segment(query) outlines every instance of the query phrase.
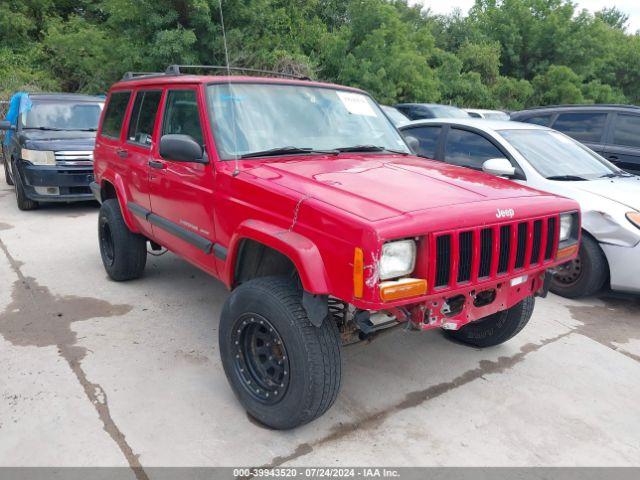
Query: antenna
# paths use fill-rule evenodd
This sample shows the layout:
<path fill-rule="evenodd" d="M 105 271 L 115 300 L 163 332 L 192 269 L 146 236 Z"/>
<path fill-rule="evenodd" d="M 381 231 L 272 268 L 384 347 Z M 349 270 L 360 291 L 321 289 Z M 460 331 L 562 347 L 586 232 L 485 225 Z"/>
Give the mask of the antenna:
<path fill-rule="evenodd" d="M 227 83 L 229 91 L 229 96 L 231 100 L 231 107 L 232 123 L 234 143 L 234 169 L 233 176 L 235 177 L 240 173 L 238 161 L 238 153 L 237 155 L 238 146 L 237 127 L 235 113 L 235 105 L 231 89 L 231 83 L 229 79 L 231 72 L 225 26 L 222 5 L 222 0 L 219 0 L 219 9 L 221 20 L 221 24 L 223 36 L 223 40 L 225 55 L 225 61 L 227 72 Z"/>

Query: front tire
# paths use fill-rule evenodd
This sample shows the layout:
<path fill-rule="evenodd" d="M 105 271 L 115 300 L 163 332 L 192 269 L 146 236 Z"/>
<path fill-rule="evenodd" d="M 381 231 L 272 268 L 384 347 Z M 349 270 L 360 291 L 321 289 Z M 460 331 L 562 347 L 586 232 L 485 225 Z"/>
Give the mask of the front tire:
<path fill-rule="evenodd" d="M 597 242 L 590 235 L 583 234 L 581 243 L 577 257 L 573 260 L 558 267 L 558 272 L 554 276 L 551 283 L 550 290 L 556 294 L 568 298 L 577 298 L 589 296 L 594 294 L 601 290 L 607 278 L 608 270 L 606 258 Z"/>
<path fill-rule="evenodd" d="M 24 189 L 21 177 L 19 172 L 15 168 L 14 170 L 15 176 L 14 180 L 15 188 L 16 201 L 18 208 L 22 211 L 28 211 L 33 210 L 38 208 L 39 204 L 35 201 L 28 198 Z"/>
<path fill-rule="evenodd" d="M 330 317 L 319 327 L 312 325 L 302 304 L 300 291 L 291 279 L 284 277 L 263 277 L 244 283 L 234 290 L 226 301 L 221 314 L 219 333 L 219 344 L 222 363 L 228 380 L 237 397 L 250 415 L 267 426 L 277 429 L 291 429 L 309 422 L 325 413 L 336 400 L 341 380 L 341 342 L 337 326 Z"/>
<path fill-rule="evenodd" d="M 456 331 L 452 330 L 445 330 L 446 334 L 453 339 L 472 346 L 483 348 L 499 345 L 507 341 L 516 335 L 524 328 L 531 318 L 535 305 L 535 301 L 534 297 L 527 297 L 522 301 L 509 309 L 501 311 L 477 321 L 472 322 L 464 326 L 460 329 Z"/>
<path fill-rule="evenodd" d="M 146 240 L 144 236 L 131 232 L 124 221 L 117 199 L 107 199 L 101 206 L 99 216 L 98 228 L 100 252 L 105 269 L 112 280 L 120 282 L 140 278 L 145 268 L 147 255 Z"/>
<path fill-rule="evenodd" d="M 5 157 L 3 162 L 3 166 L 5 178 L 6 183 L 10 186 L 11 186 L 15 185 L 11 177 L 11 174 L 9 170 L 9 161 L 10 160 Z"/>

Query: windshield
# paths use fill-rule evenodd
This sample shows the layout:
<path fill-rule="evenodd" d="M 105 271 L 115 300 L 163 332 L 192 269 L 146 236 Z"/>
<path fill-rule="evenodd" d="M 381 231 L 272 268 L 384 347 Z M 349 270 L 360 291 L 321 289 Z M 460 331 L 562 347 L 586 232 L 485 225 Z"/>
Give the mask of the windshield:
<path fill-rule="evenodd" d="M 381 107 L 395 126 L 400 126 L 405 124 L 409 122 L 408 118 L 398 110 L 396 108 L 385 106 Z"/>
<path fill-rule="evenodd" d="M 295 153 L 295 149 L 314 151 L 326 151 L 360 146 L 372 147 L 380 147 L 379 151 L 396 150 L 408 153 L 408 148 L 399 134 L 374 101 L 362 94 L 327 88 L 295 85 L 225 83 L 208 86 L 208 100 L 212 118 L 213 131 L 220 159 L 227 160 L 258 153 L 285 149 Z"/>
<path fill-rule="evenodd" d="M 619 169 L 592 151 L 570 138 L 558 132 L 547 130 L 537 130 L 522 129 L 518 130 L 504 130 L 499 133 L 514 146 L 537 171 L 546 178 L 552 178 L 583 179 L 588 180 L 621 173 Z"/>
<path fill-rule="evenodd" d="M 470 115 L 466 112 L 456 107 L 438 105 L 434 105 L 429 107 L 432 111 L 436 118 L 470 118 Z"/>
<path fill-rule="evenodd" d="M 78 102 L 35 101 L 34 99 L 30 110 L 22 113 L 21 118 L 21 123 L 24 128 L 62 130 L 93 130 L 97 129 L 101 112 L 103 107 L 103 103 Z"/>

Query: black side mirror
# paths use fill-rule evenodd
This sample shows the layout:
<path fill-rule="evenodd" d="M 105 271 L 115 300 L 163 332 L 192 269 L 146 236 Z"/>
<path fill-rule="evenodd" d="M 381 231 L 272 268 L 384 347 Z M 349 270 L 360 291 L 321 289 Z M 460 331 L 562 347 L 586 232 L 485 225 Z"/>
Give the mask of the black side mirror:
<path fill-rule="evenodd" d="M 168 134 L 162 136 L 160 140 L 159 152 L 161 157 L 167 160 L 182 162 L 197 163 L 208 163 L 201 145 L 197 143 L 195 139 L 189 135 L 175 134 Z"/>
<path fill-rule="evenodd" d="M 0 130 L 6 130 L 4 131 L 10 130 L 14 130 L 17 128 L 7 120 L 0 120 Z"/>

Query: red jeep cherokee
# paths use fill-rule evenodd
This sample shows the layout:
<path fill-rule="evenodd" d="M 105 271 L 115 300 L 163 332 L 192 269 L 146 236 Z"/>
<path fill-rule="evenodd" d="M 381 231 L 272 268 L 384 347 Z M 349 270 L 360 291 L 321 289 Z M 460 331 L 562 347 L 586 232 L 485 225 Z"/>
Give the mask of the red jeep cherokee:
<path fill-rule="evenodd" d="M 149 247 L 158 250 L 164 247 L 224 282 L 232 291 L 223 308 L 219 328 L 219 346 L 225 373 L 239 400 L 253 417 L 272 427 L 287 430 L 322 415 L 335 401 L 341 381 L 341 345 L 370 337 L 387 328 L 403 323 L 414 330 L 441 328 L 458 340 L 481 348 L 501 344 L 519 332 L 531 317 L 535 296 L 546 294 L 545 271 L 575 256 L 580 236 L 578 203 L 475 171 L 412 156 L 395 128 L 370 96 L 357 89 L 308 81 L 274 78 L 181 75 L 175 67 L 171 73 L 127 78 L 111 87 L 96 142 L 94 193 L 102 204 L 99 216 L 99 245 L 106 272 L 117 282 L 141 277 Z"/>

